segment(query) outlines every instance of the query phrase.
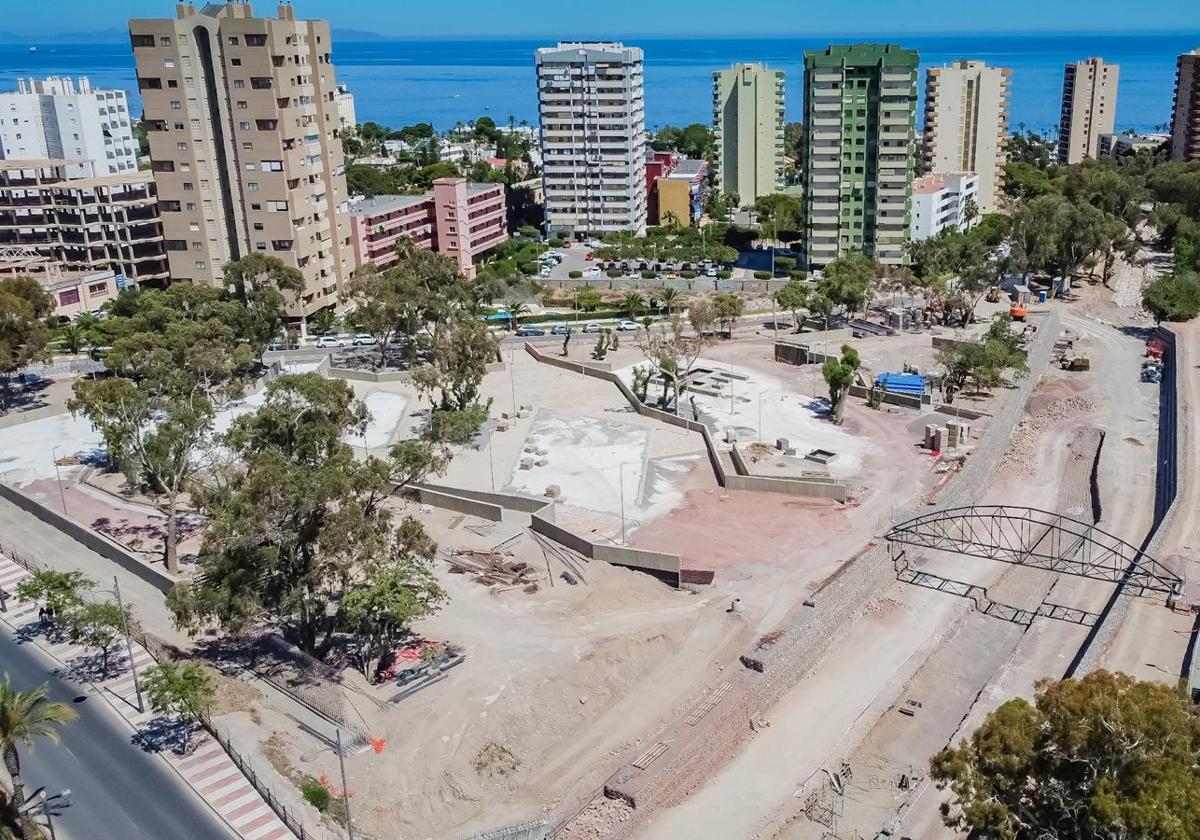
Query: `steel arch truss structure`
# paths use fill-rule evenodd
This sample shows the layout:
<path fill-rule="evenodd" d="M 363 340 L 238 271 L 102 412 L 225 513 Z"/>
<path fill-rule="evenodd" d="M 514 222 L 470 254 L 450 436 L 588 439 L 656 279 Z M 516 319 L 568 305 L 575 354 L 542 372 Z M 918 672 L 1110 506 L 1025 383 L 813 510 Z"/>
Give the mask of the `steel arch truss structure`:
<path fill-rule="evenodd" d="M 904 545 L 939 550 L 1103 581 L 1123 584 L 1133 594 L 1157 593 L 1171 602 L 1182 594 L 1183 580 L 1143 551 L 1093 525 L 1061 514 L 1033 508 L 1000 505 L 949 508 L 921 515 L 893 527 L 885 536 L 894 561 L 904 556 Z"/>

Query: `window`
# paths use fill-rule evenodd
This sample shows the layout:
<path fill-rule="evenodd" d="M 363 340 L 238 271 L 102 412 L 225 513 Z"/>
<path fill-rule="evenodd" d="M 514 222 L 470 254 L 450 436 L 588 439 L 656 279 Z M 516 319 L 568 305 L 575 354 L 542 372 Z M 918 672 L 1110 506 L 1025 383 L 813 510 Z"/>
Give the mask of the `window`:
<path fill-rule="evenodd" d="M 251 210 L 256 211 L 261 211 L 262 207 L 261 203 L 252 203 L 251 206 Z"/>
<path fill-rule="evenodd" d="M 177 144 L 177 150 L 182 151 L 188 151 L 188 145 L 186 141 L 178 141 Z"/>
<path fill-rule="evenodd" d="M 198 260 L 193 264 L 197 270 L 206 270 L 206 262 L 202 260 Z"/>
<path fill-rule="evenodd" d="M 173 161 L 167 160 L 154 160 L 151 166 L 153 172 L 175 172 L 175 165 Z"/>
<path fill-rule="evenodd" d="M 268 212 L 286 212 L 288 209 L 288 203 L 285 201 L 268 201 L 266 204 L 266 208 Z"/>
<path fill-rule="evenodd" d="M 245 167 L 246 171 L 257 171 L 257 165 L 252 162 L 246 162 Z"/>
<path fill-rule="evenodd" d="M 186 210 L 190 211 L 194 211 L 198 208 L 195 202 L 187 202 L 185 205 Z"/>
<path fill-rule="evenodd" d="M 236 106 L 238 110 L 244 110 L 248 108 L 248 103 L 245 101 L 237 101 Z"/>
<path fill-rule="evenodd" d="M 108 284 L 103 282 L 96 283 L 88 285 L 88 291 L 91 296 L 106 296 L 108 293 Z"/>
<path fill-rule="evenodd" d="M 259 184 L 256 182 L 247 182 L 247 191 L 259 191 Z"/>
<path fill-rule="evenodd" d="M 266 35 L 262 34 L 248 34 L 246 37 L 246 42 L 247 46 L 266 46 Z"/>
<path fill-rule="evenodd" d="M 251 88 L 260 90 L 265 89 L 272 89 L 272 79 L 269 77 L 254 77 L 250 79 L 251 84 Z"/>
<path fill-rule="evenodd" d="M 171 38 L 168 36 L 160 36 L 159 41 L 159 46 L 164 47 L 170 47 L 172 44 Z"/>
<path fill-rule="evenodd" d="M 182 102 L 179 100 L 170 100 L 170 108 L 173 110 L 182 110 Z"/>
<path fill-rule="evenodd" d="M 131 44 L 134 49 L 140 48 L 155 47 L 155 39 L 153 35 L 145 34 L 131 34 Z"/>
<path fill-rule="evenodd" d="M 241 79 L 234 79 L 233 85 L 235 89 L 240 89 L 245 87 L 245 80 Z"/>
<path fill-rule="evenodd" d="M 179 212 L 181 208 L 180 202 L 175 200 L 160 200 L 159 203 L 160 209 L 165 212 Z"/>
<path fill-rule="evenodd" d="M 59 301 L 60 305 L 67 305 L 78 304 L 80 301 L 80 294 L 78 289 L 71 289 L 59 293 Z M 153 46 L 152 42 L 149 46 Z"/>
<path fill-rule="evenodd" d="M 174 69 L 176 65 L 174 58 L 164 58 L 164 67 L 168 69 Z"/>
<path fill-rule="evenodd" d="M 199 223 L 195 222 L 191 222 L 189 225 L 189 229 L 194 232 L 198 232 L 200 229 Z"/>
<path fill-rule="evenodd" d="M 185 126 L 183 122 L 177 121 L 173 123 L 173 129 L 179 131 L 184 130 Z"/>
<path fill-rule="evenodd" d="M 232 66 L 241 66 L 242 62 L 240 58 L 231 58 L 230 62 Z"/>
<path fill-rule="evenodd" d="M 256 121 L 256 128 L 260 131 L 272 131 L 276 130 L 279 121 L 272 119 L 260 119 Z"/>
<path fill-rule="evenodd" d="M 253 150 L 253 143 L 248 141 L 242 143 L 243 150 Z"/>
<path fill-rule="evenodd" d="M 253 225 L 253 230 L 260 231 L 264 230 L 264 224 L 260 222 L 255 222 Z"/>
<path fill-rule="evenodd" d="M 236 36 L 229 36 L 228 39 L 228 44 L 236 47 L 239 43 L 239 38 Z"/>
<path fill-rule="evenodd" d="M 182 240 L 165 240 L 165 246 L 167 251 L 186 251 L 187 247 L 186 241 Z"/>
<path fill-rule="evenodd" d="M 256 242 L 255 244 L 256 250 L 263 251 L 267 251 L 267 244 L 264 242 Z"/>
<path fill-rule="evenodd" d="M 174 79 L 167 79 L 167 88 L 172 89 L 178 89 L 178 81 Z"/>
<path fill-rule="evenodd" d="M 138 77 L 138 85 L 140 90 L 155 90 L 162 89 L 162 81 L 160 78 L 142 77 Z"/>
<path fill-rule="evenodd" d="M 262 171 L 267 172 L 283 172 L 283 163 L 279 160 L 271 160 L 269 161 L 262 161 L 261 166 Z"/>
<path fill-rule="evenodd" d="M 184 182 L 183 187 L 184 191 L 194 191 L 194 186 L 192 182 Z"/>
<path fill-rule="evenodd" d="M 192 241 L 192 251 L 203 251 L 203 243 L 199 241 Z"/>

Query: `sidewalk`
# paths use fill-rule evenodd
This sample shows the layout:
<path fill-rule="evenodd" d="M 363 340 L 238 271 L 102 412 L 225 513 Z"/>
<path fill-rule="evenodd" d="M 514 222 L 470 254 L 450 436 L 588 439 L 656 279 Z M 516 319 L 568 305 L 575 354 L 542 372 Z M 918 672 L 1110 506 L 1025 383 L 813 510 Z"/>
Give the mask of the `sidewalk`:
<path fill-rule="evenodd" d="M 172 749 L 164 748 L 157 753 L 243 840 L 282 840 L 295 837 L 231 760 L 226 752 L 208 732 L 202 730 L 192 738 L 193 749 L 188 756 L 180 756 Z M 49 639 L 38 619 L 36 602 L 22 601 L 15 594 L 17 585 L 32 573 L 7 557 L 0 555 L 0 587 L 10 595 L 7 611 L 0 616 L 16 633 L 41 648 L 62 664 L 65 672 L 74 680 L 90 682 L 130 726 L 132 730 L 150 741 L 170 720 L 148 709 L 139 713 L 132 674 L 124 649 L 110 653 L 109 672 L 113 675 L 105 679 L 90 679 L 86 673 L 95 663 L 96 656 L 80 645 Z M 133 660 L 139 671 L 154 664 L 154 659 L 141 645 L 133 643 Z"/>

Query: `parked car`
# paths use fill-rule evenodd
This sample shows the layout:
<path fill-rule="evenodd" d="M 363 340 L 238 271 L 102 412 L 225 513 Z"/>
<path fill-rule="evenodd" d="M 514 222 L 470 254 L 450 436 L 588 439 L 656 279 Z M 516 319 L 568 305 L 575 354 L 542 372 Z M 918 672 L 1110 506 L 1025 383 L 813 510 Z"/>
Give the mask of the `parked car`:
<path fill-rule="evenodd" d="M 717 270 L 715 267 L 711 267 L 705 270 L 705 277 L 715 278 L 717 275 Z"/>
<path fill-rule="evenodd" d="M 584 333 L 597 333 L 601 332 L 601 325 L 596 322 L 589 322 L 584 325 L 583 330 Z"/>
<path fill-rule="evenodd" d="M 345 346 L 343 340 L 337 336 L 331 335 L 323 335 L 318 340 L 316 346 L 319 348 L 340 348 Z"/>
<path fill-rule="evenodd" d="M 572 247 L 572 245 L 571 241 L 567 240 L 566 239 L 563 243 L 562 247 L 568 249 Z"/>
<path fill-rule="evenodd" d="M 378 343 L 377 339 L 369 334 L 362 333 L 354 335 L 352 342 L 353 346 L 368 346 L 377 345 Z"/>
<path fill-rule="evenodd" d="M 632 320 L 623 319 L 617 322 L 616 329 L 618 331 L 635 331 L 640 329 L 640 325 Z"/>
<path fill-rule="evenodd" d="M 281 338 L 274 338 L 269 344 L 267 349 L 271 351 L 279 351 L 287 349 L 287 344 L 285 340 Z"/>
<path fill-rule="evenodd" d="M 529 325 L 518 326 L 515 332 L 516 336 L 520 337 L 539 336 L 546 335 L 546 330 L 540 327 Z"/>
<path fill-rule="evenodd" d="M 569 327 L 565 324 L 555 324 L 551 329 L 551 334 L 556 335 L 567 335 L 570 331 Z"/>
<path fill-rule="evenodd" d="M 588 252 L 585 256 L 585 261 L 589 261 L 589 262 L 594 260 L 594 255 L 592 252 Z"/>

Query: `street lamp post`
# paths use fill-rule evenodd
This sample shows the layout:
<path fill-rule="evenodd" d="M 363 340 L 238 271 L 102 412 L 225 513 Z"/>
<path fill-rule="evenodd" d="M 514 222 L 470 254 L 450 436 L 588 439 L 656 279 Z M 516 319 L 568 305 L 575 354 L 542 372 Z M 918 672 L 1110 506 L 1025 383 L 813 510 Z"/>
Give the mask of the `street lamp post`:
<path fill-rule="evenodd" d="M 58 463 L 57 454 L 57 445 L 52 448 L 52 458 L 55 468 L 62 507 L 64 516 L 68 515 L 67 512 L 67 507 L 65 499 L 65 492 L 62 481 L 60 468 Z"/>
<path fill-rule="evenodd" d="M 619 464 L 619 504 L 621 523 L 621 545 L 626 546 L 626 526 L 624 502 L 624 463 Z"/>
<path fill-rule="evenodd" d="M 347 783 L 340 728 L 336 730 L 336 741 L 342 781 L 342 786 L 343 800 L 346 810 L 346 822 L 349 840 L 354 840 L 354 832 L 350 806 L 350 798 Z"/>
<path fill-rule="evenodd" d="M 128 627 L 127 619 L 122 597 L 120 591 L 118 578 L 114 575 L 114 593 L 116 597 L 122 620 L 122 628 L 125 638 L 128 656 L 133 678 L 138 710 L 140 712 L 144 712 L 144 703 L 132 646 L 131 638 Z"/>

